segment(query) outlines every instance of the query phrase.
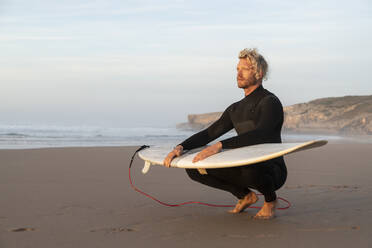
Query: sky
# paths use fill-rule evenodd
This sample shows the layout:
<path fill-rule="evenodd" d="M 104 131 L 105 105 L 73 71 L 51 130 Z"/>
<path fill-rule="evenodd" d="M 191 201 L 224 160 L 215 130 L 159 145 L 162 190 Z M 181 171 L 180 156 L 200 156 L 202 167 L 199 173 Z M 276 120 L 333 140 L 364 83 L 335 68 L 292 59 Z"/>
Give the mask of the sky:
<path fill-rule="evenodd" d="M 244 97 L 244 91 L 236 86 L 236 66 L 240 49 L 256 47 L 269 63 L 269 79 L 263 82 L 264 87 L 278 96 L 284 106 L 305 102 L 319 98 L 352 95 L 372 95 L 372 86 L 369 73 L 372 57 L 372 4 L 369 0 L 339 1 L 322 0 L 302 1 L 266 1 L 170 0 L 160 1 L 58 0 L 0 0 L 0 124 L 39 124 L 120 126 L 127 127 L 145 126 L 164 127 L 187 121 L 187 115 L 220 111 Z"/>

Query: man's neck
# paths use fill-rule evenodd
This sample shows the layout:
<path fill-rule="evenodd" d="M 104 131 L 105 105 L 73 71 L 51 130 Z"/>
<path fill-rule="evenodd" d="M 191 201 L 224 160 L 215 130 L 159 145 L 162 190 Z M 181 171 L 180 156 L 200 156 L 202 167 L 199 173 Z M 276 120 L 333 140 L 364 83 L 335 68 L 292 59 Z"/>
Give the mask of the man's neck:
<path fill-rule="evenodd" d="M 256 85 L 250 86 L 246 88 L 244 88 L 244 92 L 245 96 L 248 96 L 250 94 L 256 89 L 261 86 L 261 83 L 257 83 Z"/>

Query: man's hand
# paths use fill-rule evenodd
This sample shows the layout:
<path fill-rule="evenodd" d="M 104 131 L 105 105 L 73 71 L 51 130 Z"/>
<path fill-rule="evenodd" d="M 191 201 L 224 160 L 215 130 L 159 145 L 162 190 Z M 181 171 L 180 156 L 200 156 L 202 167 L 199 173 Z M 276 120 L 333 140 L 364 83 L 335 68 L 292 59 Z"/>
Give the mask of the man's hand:
<path fill-rule="evenodd" d="M 164 166 L 168 167 L 169 169 L 172 160 L 173 160 L 174 157 L 177 157 L 181 155 L 183 151 L 183 147 L 180 145 L 179 145 L 173 149 L 174 150 L 170 152 L 164 160 L 163 162 Z"/>
<path fill-rule="evenodd" d="M 221 151 L 222 149 L 222 144 L 221 142 L 217 142 L 217 143 L 204 149 L 197 154 L 194 158 L 192 162 L 194 163 L 204 159 Z"/>

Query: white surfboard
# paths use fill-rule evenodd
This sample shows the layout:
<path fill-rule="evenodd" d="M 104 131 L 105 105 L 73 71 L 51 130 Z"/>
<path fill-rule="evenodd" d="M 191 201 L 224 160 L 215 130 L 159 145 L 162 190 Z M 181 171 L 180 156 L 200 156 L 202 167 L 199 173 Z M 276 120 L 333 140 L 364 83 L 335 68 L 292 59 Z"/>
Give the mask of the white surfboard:
<path fill-rule="evenodd" d="M 322 146 L 328 143 L 326 140 L 315 140 L 302 143 L 268 143 L 249 146 L 233 149 L 224 149 L 220 152 L 195 163 L 191 162 L 197 153 L 201 151 L 204 147 L 197 148 L 186 152 L 179 157 L 174 158 L 171 163 L 171 167 L 180 168 L 191 168 L 198 169 L 201 174 L 206 174 L 206 169 L 218 168 L 233 167 L 252 164 L 276 158 L 287 154 Z M 145 161 L 145 165 L 142 171 L 144 174 L 148 172 L 151 165 L 163 165 L 163 162 L 168 153 L 174 149 L 171 147 L 159 146 L 155 146 L 142 150 L 138 153 L 139 157 Z"/>

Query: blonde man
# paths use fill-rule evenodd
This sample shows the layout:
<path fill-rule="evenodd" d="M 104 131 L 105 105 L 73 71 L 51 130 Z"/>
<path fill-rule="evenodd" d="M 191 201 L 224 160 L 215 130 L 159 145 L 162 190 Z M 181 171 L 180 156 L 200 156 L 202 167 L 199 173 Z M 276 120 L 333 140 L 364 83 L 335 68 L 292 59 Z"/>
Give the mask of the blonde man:
<path fill-rule="evenodd" d="M 221 141 L 220 141 L 202 150 L 193 158 L 194 163 L 219 152 L 224 148 L 235 148 L 264 143 L 281 143 L 281 130 L 283 123 L 283 108 L 281 102 L 274 94 L 263 88 L 262 81 L 267 78 L 268 64 L 262 55 L 258 53 L 256 49 L 245 49 L 239 52 L 239 62 L 237 66 L 237 81 L 238 87 L 244 90 L 244 98 L 232 104 L 225 110 L 220 118 L 209 127 L 193 135 L 174 148 L 164 160 L 164 165 L 168 167 L 173 158 L 181 155 L 183 151 L 203 146 L 219 137 L 234 128 L 238 135 Z M 261 219 L 269 219 L 274 217 L 277 200 L 276 191 L 285 184 L 287 176 L 287 170 L 283 157 L 250 165 L 238 167 L 215 169 L 207 169 L 207 174 L 201 174 L 195 169 L 185 169 L 191 179 L 200 183 L 229 192 L 238 198 L 235 208 L 228 212 L 239 213 L 249 206 L 257 202 L 259 198 L 252 189 L 256 190 L 263 194 L 265 198 L 264 205 L 254 217 Z"/>

